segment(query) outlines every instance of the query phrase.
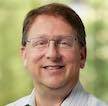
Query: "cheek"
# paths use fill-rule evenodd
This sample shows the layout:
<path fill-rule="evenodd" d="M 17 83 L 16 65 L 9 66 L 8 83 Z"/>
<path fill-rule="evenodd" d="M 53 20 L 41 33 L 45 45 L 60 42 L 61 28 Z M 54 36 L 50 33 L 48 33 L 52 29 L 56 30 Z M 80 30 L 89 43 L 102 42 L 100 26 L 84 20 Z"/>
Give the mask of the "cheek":
<path fill-rule="evenodd" d="M 80 66 L 80 57 L 79 53 L 73 52 L 69 53 L 71 52 L 65 52 L 64 58 L 64 62 L 66 66 L 66 74 L 69 78 L 74 80 L 75 76 L 77 78 L 79 74 Z"/>
<path fill-rule="evenodd" d="M 39 61 L 42 57 L 43 56 L 43 52 L 39 52 L 31 51 L 28 53 L 28 62 L 31 63 L 35 63 L 35 64 L 39 62 Z"/>
<path fill-rule="evenodd" d="M 63 52 L 63 58 L 65 63 L 68 64 L 78 64 L 80 61 L 80 56 L 79 52 L 71 51 L 67 51 L 69 52 Z"/>
<path fill-rule="evenodd" d="M 42 57 L 42 51 L 41 53 L 39 52 L 35 53 L 37 52 L 30 52 L 28 53 L 27 62 L 27 67 L 29 71 L 34 72 L 39 69 L 40 65 L 41 65 L 40 61 Z"/>
<path fill-rule="evenodd" d="M 27 68 L 27 69 L 33 79 L 37 79 L 36 78 L 38 79 L 39 74 L 40 76 L 40 71 L 41 61 L 40 63 L 41 57 L 41 53 L 36 53 L 32 52 L 31 54 L 31 51 L 28 55 L 27 60 L 27 66 L 26 64 Z"/>

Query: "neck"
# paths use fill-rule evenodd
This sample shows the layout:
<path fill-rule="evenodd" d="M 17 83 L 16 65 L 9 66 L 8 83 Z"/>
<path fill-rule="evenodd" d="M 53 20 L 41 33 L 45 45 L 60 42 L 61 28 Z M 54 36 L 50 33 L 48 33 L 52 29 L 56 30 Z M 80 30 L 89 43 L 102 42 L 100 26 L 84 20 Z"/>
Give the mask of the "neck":
<path fill-rule="evenodd" d="M 60 106 L 64 99 L 64 97 L 58 96 L 60 97 L 53 95 L 55 96 L 46 94 L 46 97 L 45 95 L 41 95 L 37 94 L 36 99 L 37 106 Z"/>
<path fill-rule="evenodd" d="M 64 99 L 68 96 L 73 88 L 76 84 L 76 83 L 72 85 L 68 85 L 67 88 L 65 85 L 64 87 L 55 89 L 46 87 L 42 86 L 44 87 L 40 86 L 42 87 L 38 86 L 35 86 L 36 92 L 36 102 L 37 106 L 59 106 L 63 103 Z"/>
<path fill-rule="evenodd" d="M 60 93 L 61 91 L 60 92 L 57 90 L 53 90 L 55 89 L 51 90 L 51 88 L 49 92 L 49 90 L 45 92 L 36 92 L 36 100 L 37 106 L 60 106 L 62 102 L 63 102 L 65 98 L 69 93 L 69 92 L 62 93 L 64 92 Z M 37 90 L 36 89 L 36 91 L 37 91 Z"/>

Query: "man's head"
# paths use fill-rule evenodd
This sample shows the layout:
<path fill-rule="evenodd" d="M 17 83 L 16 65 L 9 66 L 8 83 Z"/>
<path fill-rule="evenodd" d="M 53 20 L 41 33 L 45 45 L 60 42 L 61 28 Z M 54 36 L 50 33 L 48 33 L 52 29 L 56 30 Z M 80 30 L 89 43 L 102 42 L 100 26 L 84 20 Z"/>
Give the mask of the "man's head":
<path fill-rule="evenodd" d="M 85 30 L 82 22 L 78 15 L 71 9 L 70 8 L 66 6 L 61 4 L 53 3 L 54 4 L 49 4 L 33 10 L 28 13 L 26 18 L 25 19 L 23 28 L 22 47 L 21 52 L 22 50 L 22 55 L 24 63 L 24 64 L 27 68 L 31 74 L 35 84 L 37 88 L 39 87 L 40 89 L 44 87 L 47 88 L 57 89 L 61 89 L 72 88 L 78 80 L 79 78 L 79 72 L 80 68 L 83 68 L 86 60 L 86 47 L 85 34 Z"/>
<path fill-rule="evenodd" d="M 22 45 L 24 46 L 26 45 L 27 33 L 28 33 L 31 26 L 35 20 L 39 15 L 47 15 L 51 16 L 60 17 L 74 28 L 77 34 L 78 41 L 81 46 L 86 47 L 86 41 L 85 39 L 86 35 L 84 26 L 80 18 L 76 13 L 74 13 L 76 12 L 67 6 L 62 4 L 55 3 L 51 3 L 53 4 L 49 4 L 41 7 L 37 9 L 37 8 L 30 11 L 27 15 L 24 21 L 22 33 Z"/>

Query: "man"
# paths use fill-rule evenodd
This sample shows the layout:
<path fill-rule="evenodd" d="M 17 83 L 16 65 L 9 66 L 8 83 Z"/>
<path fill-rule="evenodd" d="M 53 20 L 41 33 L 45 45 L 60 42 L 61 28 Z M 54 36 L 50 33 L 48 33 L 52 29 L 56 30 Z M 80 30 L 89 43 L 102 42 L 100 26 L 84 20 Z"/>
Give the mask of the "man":
<path fill-rule="evenodd" d="M 24 64 L 24 65 L 29 72 L 33 80 L 34 88 L 34 89 L 31 95 L 24 97 L 17 101 L 6 106 L 108 106 L 93 96 L 86 92 L 84 90 L 79 80 L 80 69 L 84 67 L 86 59 L 86 42 L 85 38 L 86 36 L 84 26 L 79 16 L 71 9 L 67 6 L 62 4 L 54 3 L 52 3 L 32 10 L 28 13 L 24 21 L 23 28 L 22 45 L 21 52 Z"/>

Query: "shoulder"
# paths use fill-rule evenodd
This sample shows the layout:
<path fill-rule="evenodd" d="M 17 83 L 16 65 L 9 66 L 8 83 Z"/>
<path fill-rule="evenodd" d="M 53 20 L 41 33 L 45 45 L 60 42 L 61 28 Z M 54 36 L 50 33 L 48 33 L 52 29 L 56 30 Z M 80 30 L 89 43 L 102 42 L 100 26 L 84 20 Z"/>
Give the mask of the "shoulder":
<path fill-rule="evenodd" d="M 24 97 L 23 97 L 16 101 L 6 105 L 7 106 L 26 106 L 24 105 L 29 103 L 29 97 L 30 99 L 29 95 Z"/>
<path fill-rule="evenodd" d="M 6 106 L 26 106 L 30 105 L 31 106 L 35 106 L 35 90 L 33 89 L 30 95 L 23 97 L 16 101 L 12 103 L 5 105 Z"/>
<path fill-rule="evenodd" d="M 106 103 L 105 105 L 105 103 L 94 96 L 90 94 L 88 100 L 88 106 L 108 106 Z"/>

